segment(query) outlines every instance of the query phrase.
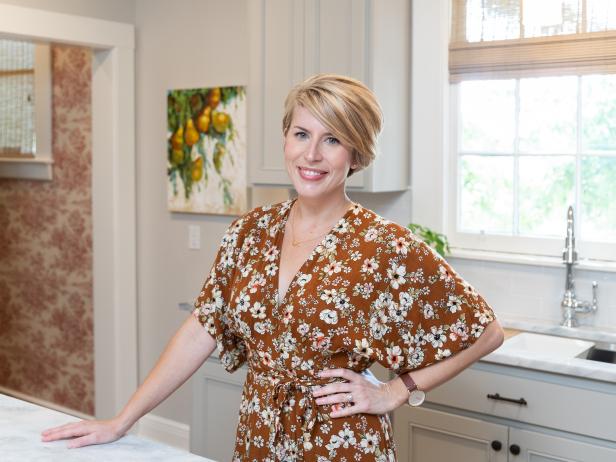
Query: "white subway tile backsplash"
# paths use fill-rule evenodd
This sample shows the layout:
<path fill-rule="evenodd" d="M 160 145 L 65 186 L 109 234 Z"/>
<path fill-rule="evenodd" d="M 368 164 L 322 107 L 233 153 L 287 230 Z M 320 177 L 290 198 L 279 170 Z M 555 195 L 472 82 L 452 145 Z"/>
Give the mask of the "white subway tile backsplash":
<path fill-rule="evenodd" d="M 460 275 L 478 290 L 482 294 L 487 291 L 494 292 L 499 292 L 503 291 L 509 293 L 511 289 L 510 275 L 507 271 L 503 271 L 501 267 L 493 265 L 493 262 L 480 262 L 457 259 L 452 259 L 452 265 Z"/>
<path fill-rule="evenodd" d="M 498 297 L 498 300 L 494 300 L 491 305 L 497 313 L 497 315 L 503 316 L 533 318 L 540 318 L 543 311 L 543 298 L 524 294 L 511 294 L 508 296 L 502 296 Z"/>
<path fill-rule="evenodd" d="M 494 262 L 448 257 L 448 261 L 459 274 L 476 288 L 493 308 L 499 316 L 524 317 L 548 320 L 556 324 L 560 323 L 562 315 L 560 306 L 565 288 L 565 264 L 560 268 Z M 577 316 L 581 325 L 590 325 L 616 328 L 616 274 L 609 272 L 582 270 L 574 267 L 574 279 L 577 296 L 583 300 L 592 300 L 592 281 L 597 280 L 599 284 L 598 291 L 599 310 L 595 314 Z"/>
<path fill-rule="evenodd" d="M 483 273 L 483 265 L 475 261 L 467 260 L 460 259 L 448 258 L 448 262 L 457 273 L 468 282 L 475 287 L 474 281 L 480 279 Z"/>

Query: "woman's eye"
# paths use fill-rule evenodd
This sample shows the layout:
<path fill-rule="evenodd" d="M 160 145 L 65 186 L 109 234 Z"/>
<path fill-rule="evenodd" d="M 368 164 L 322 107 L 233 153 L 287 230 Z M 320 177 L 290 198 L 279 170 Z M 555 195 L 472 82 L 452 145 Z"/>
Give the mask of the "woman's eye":
<path fill-rule="evenodd" d="M 337 138 L 333 137 L 328 137 L 326 140 L 327 143 L 330 144 L 338 144 L 339 142 L 339 140 Z"/>
<path fill-rule="evenodd" d="M 308 135 L 305 132 L 301 131 L 294 133 L 294 136 L 299 139 L 303 139 Z"/>

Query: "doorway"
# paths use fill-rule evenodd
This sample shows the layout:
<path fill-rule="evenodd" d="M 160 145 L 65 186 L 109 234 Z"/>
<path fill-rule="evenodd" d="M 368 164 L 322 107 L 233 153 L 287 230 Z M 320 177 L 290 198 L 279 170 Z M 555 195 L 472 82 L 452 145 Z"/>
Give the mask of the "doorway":
<path fill-rule="evenodd" d="M 93 291 L 95 414 L 96 418 L 107 418 L 116 414 L 137 387 L 138 379 L 137 344 L 136 259 L 134 91 L 134 25 L 0 4 L 0 37 L 89 47 L 93 50 L 92 59 L 92 250 Z"/>

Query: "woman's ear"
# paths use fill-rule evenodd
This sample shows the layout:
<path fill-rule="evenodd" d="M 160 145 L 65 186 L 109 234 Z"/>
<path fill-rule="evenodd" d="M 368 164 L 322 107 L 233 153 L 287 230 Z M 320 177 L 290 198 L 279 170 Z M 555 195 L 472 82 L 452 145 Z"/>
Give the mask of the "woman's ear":
<path fill-rule="evenodd" d="M 350 169 L 354 171 L 355 170 L 359 167 L 358 160 L 358 154 L 356 150 L 353 150 L 352 155 L 351 164 Z"/>
<path fill-rule="evenodd" d="M 349 171 L 347 175 L 347 178 L 357 171 L 359 167 L 359 163 L 355 160 L 351 163 Z"/>

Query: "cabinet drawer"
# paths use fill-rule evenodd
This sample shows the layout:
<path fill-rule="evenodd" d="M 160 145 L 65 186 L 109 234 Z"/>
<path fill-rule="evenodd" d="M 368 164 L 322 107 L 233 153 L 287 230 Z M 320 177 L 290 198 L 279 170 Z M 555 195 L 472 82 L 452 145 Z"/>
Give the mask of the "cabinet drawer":
<path fill-rule="evenodd" d="M 430 402 L 462 409 L 496 416 L 609 440 L 616 441 L 616 427 L 613 413 L 616 408 L 616 395 L 604 392 L 487 371 L 473 368 L 468 368 L 450 381 L 429 392 L 426 397 Z M 487 398 L 495 394 L 516 400 L 523 398 L 527 405 Z"/>

